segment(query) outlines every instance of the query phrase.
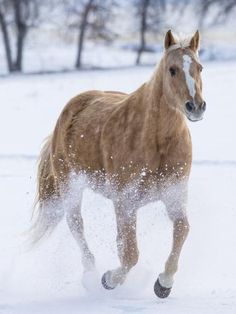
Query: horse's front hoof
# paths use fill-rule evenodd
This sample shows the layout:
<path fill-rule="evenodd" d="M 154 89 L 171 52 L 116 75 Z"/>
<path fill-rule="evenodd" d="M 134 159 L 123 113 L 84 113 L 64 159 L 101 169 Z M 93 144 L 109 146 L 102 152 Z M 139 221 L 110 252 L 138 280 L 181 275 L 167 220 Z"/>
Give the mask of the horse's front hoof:
<path fill-rule="evenodd" d="M 113 287 L 108 284 L 108 277 L 110 274 L 110 272 L 105 272 L 107 273 L 104 273 L 102 277 L 101 282 L 104 288 L 108 290 L 112 290 L 116 287 L 115 286 Z"/>
<path fill-rule="evenodd" d="M 167 288 L 162 286 L 161 285 L 159 281 L 159 280 L 158 278 L 154 285 L 154 291 L 157 296 L 157 297 L 162 298 L 167 298 L 169 295 L 171 291 L 171 288 Z"/>

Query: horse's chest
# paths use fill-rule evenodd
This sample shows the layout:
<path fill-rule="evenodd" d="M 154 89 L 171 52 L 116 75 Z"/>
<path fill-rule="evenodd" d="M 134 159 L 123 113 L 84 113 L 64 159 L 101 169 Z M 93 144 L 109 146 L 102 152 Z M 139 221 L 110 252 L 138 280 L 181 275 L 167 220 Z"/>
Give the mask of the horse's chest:
<path fill-rule="evenodd" d="M 192 151 L 191 138 L 187 136 L 180 136 L 174 140 L 168 139 L 166 142 L 165 148 L 160 149 L 160 170 L 164 173 L 166 177 L 179 177 L 187 175 L 190 171 L 192 159 Z"/>

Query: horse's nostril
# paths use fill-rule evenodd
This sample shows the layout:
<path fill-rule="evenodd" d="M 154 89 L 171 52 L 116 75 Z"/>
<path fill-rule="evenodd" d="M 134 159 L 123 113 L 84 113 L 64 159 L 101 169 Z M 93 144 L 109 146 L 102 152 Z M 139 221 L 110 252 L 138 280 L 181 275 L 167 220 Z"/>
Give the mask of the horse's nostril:
<path fill-rule="evenodd" d="M 188 103 L 187 101 L 185 105 L 187 110 L 187 111 L 192 112 L 193 111 L 195 107 L 193 102 L 188 101 Z"/>
<path fill-rule="evenodd" d="M 205 111 L 206 109 L 206 102 L 204 100 L 201 106 L 202 110 Z"/>

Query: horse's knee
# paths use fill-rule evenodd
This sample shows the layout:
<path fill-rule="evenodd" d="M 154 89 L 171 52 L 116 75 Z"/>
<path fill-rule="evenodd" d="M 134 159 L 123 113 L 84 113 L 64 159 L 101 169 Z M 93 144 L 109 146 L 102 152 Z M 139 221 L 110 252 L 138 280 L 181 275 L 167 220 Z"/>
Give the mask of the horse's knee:
<path fill-rule="evenodd" d="M 174 227 L 175 231 L 177 234 L 181 234 L 183 237 L 187 237 L 188 234 L 190 230 L 190 226 L 188 221 L 187 218 L 182 218 L 184 219 L 178 219 L 174 221 Z"/>

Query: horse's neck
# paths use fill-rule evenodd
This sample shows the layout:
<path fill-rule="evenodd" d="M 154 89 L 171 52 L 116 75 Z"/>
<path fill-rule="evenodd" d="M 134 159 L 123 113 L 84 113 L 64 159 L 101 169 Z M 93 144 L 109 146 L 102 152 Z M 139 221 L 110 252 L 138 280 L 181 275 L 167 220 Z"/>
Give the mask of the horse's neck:
<path fill-rule="evenodd" d="M 161 62 L 150 81 L 149 81 L 141 87 L 142 93 L 142 97 L 141 104 L 144 110 L 144 115 L 147 126 L 147 129 L 151 127 L 156 129 L 156 133 L 160 141 L 166 138 L 176 136 L 181 128 L 181 125 L 185 125 L 185 120 L 183 114 L 181 113 L 170 104 L 168 104 L 165 96 L 163 93 L 163 63 Z"/>

